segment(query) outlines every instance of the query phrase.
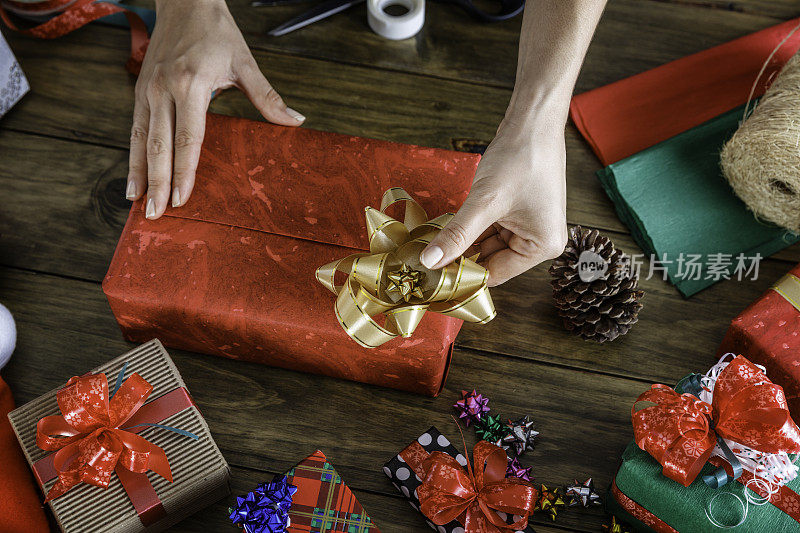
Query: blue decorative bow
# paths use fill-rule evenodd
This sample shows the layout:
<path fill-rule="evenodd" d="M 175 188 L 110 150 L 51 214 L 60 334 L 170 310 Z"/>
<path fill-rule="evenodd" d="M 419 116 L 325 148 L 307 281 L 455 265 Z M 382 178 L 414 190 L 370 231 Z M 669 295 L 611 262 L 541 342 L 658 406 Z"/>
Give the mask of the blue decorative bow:
<path fill-rule="evenodd" d="M 231 509 L 230 520 L 244 529 L 246 533 L 284 533 L 290 524 L 289 510 L 292 504 L 292 499 L 298 488 L 289 484 L 287 478 L 283 475 L 276 475 L 271 482 L 259 484 L 256 490 L 248 493 L 245 497 L 237 497 L 236 507 Z"/>

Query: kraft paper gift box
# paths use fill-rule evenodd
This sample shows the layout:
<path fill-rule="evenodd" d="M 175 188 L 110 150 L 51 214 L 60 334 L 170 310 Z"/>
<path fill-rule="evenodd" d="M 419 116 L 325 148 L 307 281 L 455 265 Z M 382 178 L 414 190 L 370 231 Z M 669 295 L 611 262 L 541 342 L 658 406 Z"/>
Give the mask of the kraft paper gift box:
<path fill-rule="evenodd" d="M 135 372 L 154 388 L 139 410 L 121 428 L 125 428 L 147 422 L 171 426 L 198 436 L 198 440 L 158 427 L 142 427 L 129 430 L 164 450 L 173 478 L 171 482 L 149 470 L 145 475 L 117 469 L 111 475 L 107 489 L 81 482 L 62 495 L 48 502 L 61 529 L 66 533 L 105 532 L 122 533 L 163 531 L 172 525 L 229 494 L 229 467 L 216 445 L 200 412 L 194 404 L 176 367 L 159 341 L 153 340 L 93 370 L 90 374 L 104 373 L 108 378 L 109 394 L 121 369 L 126 364 L 124 378 L 129 379 Z M 57 476 L 54 464 L 54 452 L 44 451 L 37 446 L 37 422 L 44 417 L 61 414 L 55 396 L 63 387 L 47 393 L 9 413 L 9 419 L 26 457 L 45 495 L 56 485 Z M 127 391 L 124 383 L 119 389 L 121 395 Z M 124 489 L 120 476 L 126 474 Z"/>
<path fill-rule="evenodd" d="M 431 428 L 402 450 L 384 465 L 383 470 L 394 486 L 401 492 L 408 502 L 416 511 L 420 512 L 420 501 L 417 494 L 417 490 L 422 483 L 420 476 L 423 472 L 422 463 L 428 455 L 436 451 L 442 452 L 455 458 L 458 463 L 466 468 L 467 458 L 453 446 L 449 440 L 435 426 Z M 455 520 L 445 525 L 438 526 L 426 518 L 426 522 L 432 529 L 441 533 L 460 533 L 464 531 L 463 524 Z M 520 533 L 534 533 L 534 529 L 530 525 Z M 506 521 L 511 525 L 517 517 L 507 515 Z"/>
<path fill-rule="evenodd" d="M 368 248 L 364 206 L 379 207 L 384 190 L 400 186 L 418 200 L 430 217 L 457 210 L 467 195 L 480 156 L 322 132 L 301 128 L 288 128 L 213 114 L 209 116 L 193 194 L 184 207 L 168 210 L 158 221 L 145 219 L 142 200 L 134 203 L 102 287 L 126 338 L 137 341 L 158 336 L 167 346 L 434 395 L 442 390 L 460 320 L 428 312 L 411 338 L 397 338 L 375 349 L 362 348 L 345 333 L 334 314 L 335 297 L 315 279 L 315 268 Z"/>
<path fill-rule="evenodd" d="M 719 349 L 719 355 L 726 353 L 745 353 L 750 360 L 765 367 L 768 375 L 773 381 L 783 387 L 790 412 L 795 420 L 800 420 L 800 278 L 800 264 L 778 281 L 732 321 Z"/>

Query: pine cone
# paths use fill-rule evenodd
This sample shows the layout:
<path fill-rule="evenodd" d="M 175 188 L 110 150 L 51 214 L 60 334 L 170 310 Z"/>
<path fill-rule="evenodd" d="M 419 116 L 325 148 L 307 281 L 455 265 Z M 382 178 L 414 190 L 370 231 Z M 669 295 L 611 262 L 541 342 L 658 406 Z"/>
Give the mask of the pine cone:
<path fill-rule="evenodd" d="M 644 294 L 642 290 L 637 290 L 638 274 L 631 269 L 629 258 L 622 252 L 616 249 L 611 241 L 596 230 L 589 230 L 576 226 L 569 229 L 569 239 L 563 254 L 554 260 L 549 271 L 554 278 L 551 282 L 555 304 L 566 328 L 585 339 L 605 342 L 626 334 L 638 318 L 638 313 L 642 306 L 639 300 Z M 593 252 L 597 256 L 585 255 L 609 266 L 604 274 L 597 274 L 587 281 L 582 280 L 579 271 L 579 259 L 585 251 Z M 590 271 L 584 270 L 584 279 L 588 279 Z"/>

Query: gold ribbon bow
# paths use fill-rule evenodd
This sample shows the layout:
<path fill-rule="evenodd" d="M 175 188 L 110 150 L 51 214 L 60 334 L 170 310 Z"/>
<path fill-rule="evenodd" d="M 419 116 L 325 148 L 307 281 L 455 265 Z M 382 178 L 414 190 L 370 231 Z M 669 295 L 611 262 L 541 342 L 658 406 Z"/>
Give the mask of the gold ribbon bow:
<path fill-rule="evenodd" d="M 338 320 L 349 336 L 364 347 L 374 348 L 398 336 L 410 337 L 428 309 L 432 311 L 474 323 L 486 323 L 495 317 L 496 313 L 487 285 L 488 271 L 470 258 L 462 257 L 456 262 L 437 270 L 429 270 L 420 263 L 419 254 L 453 216 L 451 212 L 430 220 L 422 207 L 402 188 L 392 188 L 384 193 L 380 211 L 366 206 L 366 220 L 371 252 L 355 254 L 319 267 L 316 272 L 316 279 L 336 295 L 335 312 Z M 404 222 L 399 222 L 384 212 L 397 202 L 405 202 Z M 337 272 L 347 273 L 346 283 L 337 286 L 334 280 Z M 386 316 L 382 326 L 372 318 L 381 314 Z"/>

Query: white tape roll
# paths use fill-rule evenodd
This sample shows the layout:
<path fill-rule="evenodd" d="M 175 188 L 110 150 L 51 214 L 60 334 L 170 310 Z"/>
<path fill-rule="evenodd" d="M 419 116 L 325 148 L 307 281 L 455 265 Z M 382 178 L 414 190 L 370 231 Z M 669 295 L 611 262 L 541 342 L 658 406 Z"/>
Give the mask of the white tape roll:
<path fill-rule="evenodd" d="M 368 22 L 373 31 L 385 38 L 393 40 L 400 40 L 412 37 L 420 31 L 424 23 L 425 13 L 425 0 L 367 0 Z M 407 8 L 408 12 L 399 16 L 390 15 L 383 10 L 390 5 L 397 5 Z"/>

